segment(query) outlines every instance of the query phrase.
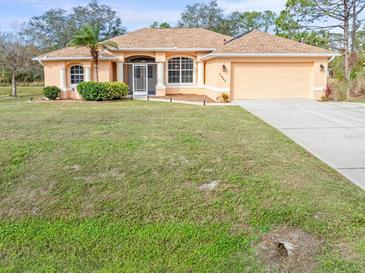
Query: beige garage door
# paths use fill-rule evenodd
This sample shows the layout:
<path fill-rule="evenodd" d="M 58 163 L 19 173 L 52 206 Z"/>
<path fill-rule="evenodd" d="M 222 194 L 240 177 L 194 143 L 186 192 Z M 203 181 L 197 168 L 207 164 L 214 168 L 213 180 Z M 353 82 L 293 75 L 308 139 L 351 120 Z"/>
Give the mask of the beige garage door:
<path fill-rule="evenodd" d="M 310 88 L 312 63 L 234 63 L 232 67 L 233 68 L 232 87 L 232 99 L 268 99 L 301 98 L 311 98 Z"/>

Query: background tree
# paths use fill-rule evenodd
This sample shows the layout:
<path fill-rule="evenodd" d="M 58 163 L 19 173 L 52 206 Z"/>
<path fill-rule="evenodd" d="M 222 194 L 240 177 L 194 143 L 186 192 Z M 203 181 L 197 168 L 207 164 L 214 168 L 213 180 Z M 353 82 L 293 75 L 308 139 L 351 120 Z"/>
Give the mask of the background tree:
<path fill-rule="evenodd" d="M 192 5 L 186 5 L 185 10 L 181 13 L 181 17 L 178 23 L 178 27 L 189 28 L 199 27 L 218 32 L 223 33 L 229 33 L 229 28 L 227 20 L 225 18 L 224 13 L 222 8 L 220 8 L 216 0 L 213 0 L 208 3 L 196 3 Z"/>
<path fill-rule="evenodd" d="M 262 12 L 255 11 L 251 11 L 242 12 L 236 11 L 230 14 L 228 18 L 230 25 L 230 31 L 231 35 L 237 35 L 251 31 L 256 29 L 262 31 L 267 32 L 275 28 L 275 22 L 277 15 L 271 11 L 267 10 Z"/>
<path fill-rule="evenodd" d="M 119 46 L 114 42 L 109 40 L 103 41 L 101 40 L 100 33 L 98 26 L 84 25 L 76 34 L 70 42 L 70 46 L 74 46 L 78 47 L 83 46 L 87 47 L 90 51 L 91 56 L 95 66 L 96 81 L 99 81 L 98 73 L 99 55 L 99 51 L 105 49 L 117 48 Z"/>
<path fill-rule="evenodd" d="M 287 0 L 286 8 L 282 15 L 289 16 L 299 29 L 300 28 L 310 30 L 320 30 L 325 31 L 342 30 L 343 35 L 342 44 L 342 49 L 344 57 L 344 79 L 349 82 L 350 76 L 351 65 L 350 54 L 350 45 L 356 45 L 356 41 L 350 39 L 357 39 L 355 34 L 358 28 L 358 19 L 359 15 L 365 8 L 365 0 Z M 352 29 L 353 35 L 350 35 Z"/>
<path fill-rule="evenodd" d="M 116 11 L 111 9 L 112 8 L 104 4 L 98 4 L 97 0 L 93 0 L 85 6 L 78 6 L 73 8 L 71 13 L 69 16 L 69 21 L 76 26 L 77 29 L 79 29 L 86 24 L 99 29 L 99 33 L 100 39 L 105 40 L 122 34 L 126 32 L 126 29 L 122 25 L 121 18 L 118 17 Z"/>
<path fill-rule="evenodd" d="M 152 28 L 158 28 L 162 29 L 171 28 L 170 24 L 166 22 L 159 23 L 158 21 L 154 21 L 156 22 L 152 22 L 154 23 L 149 26 Z"/>
<path fill-rule="evenodd" d="M 52 9 L 39 16 L 32 17 L 28 22 L 24 24 L 22 32 L 28 43 L 36 46 L 42 51 L 49 51 L 67 46 L 73 37 L 73 36 L 83 25 L 87 24 L 100 29 L 100 39 L 106 39 L 125 33 L 125 29 L 122 25 L 121 19 L 117 16 L 116 12 L 106 5 L 100 4 L 96 1 L 91 1 L 85 6 L 78 6 L 74 8 L 69 12 L 62 9 Z"/>
<path fill-rule="evenodd" d="M 17 73 L 21 68 L 25 68 L 30 66 L 32 54 L 33 54 L 32 47 L 25 45 L 21 39 L 21 37 L 19 34 L 9 33 L 2 33 L 0 36 L 0 66 L 7 70 L 11 71 L 11 75 L 12 87 L 11 96 L 16 97 L 17 95 Z"/>

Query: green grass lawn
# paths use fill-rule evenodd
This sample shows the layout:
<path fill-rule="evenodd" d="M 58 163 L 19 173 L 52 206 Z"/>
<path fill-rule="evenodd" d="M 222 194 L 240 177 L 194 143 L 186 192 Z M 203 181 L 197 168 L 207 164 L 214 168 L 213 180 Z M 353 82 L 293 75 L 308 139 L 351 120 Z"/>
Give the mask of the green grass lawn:
<path fill-rule="evenodd" d="M 42 91 L 43 87 L 22 86 L 17 87 L 18 97 L 17 99 L 30 100 L 28 99 L 32 98 L 34 99 L 43 97 L 42 95 Z M 4 100 L 8 99 L 9 100 L 14 99 L 8 96 L 11 94 L 11 87 L 5 86 L 7 87 L 1 86 L 0 87 L 0 100 L 4 101 Z"/>
<path fill-rule="evenodd" d="M 350 271 L 365 271 L 365 193 L 280 133 L 239 107 L 208 107 L 128 100 L 103 103 L 73 102 L 30 102 L 29 97 L 40 95 L 40 88 L 19 90 L 20 99 L 8 99 L 5 95 L 0 97 L 0 272 L 100 272 L 147 272 L 151 271 L 168 272 L 227 272 L 268 271 L 266 264 L 257 258 L 255 249 L 260 239 L 278 227 L 293 226 L 325 241 L 322 250 L 316 257 L 315 271 L 331 272 Z M 202 190 L 198 187 L 210 180 L 221 181 L 215 190 Z M 7 94 L 4 89 L 0 89 L 0 95 Z"/>

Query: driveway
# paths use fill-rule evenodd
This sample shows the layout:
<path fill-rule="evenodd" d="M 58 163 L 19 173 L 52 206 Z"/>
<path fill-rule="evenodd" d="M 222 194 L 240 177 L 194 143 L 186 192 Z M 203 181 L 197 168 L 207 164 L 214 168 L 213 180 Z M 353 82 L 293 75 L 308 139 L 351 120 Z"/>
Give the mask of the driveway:
<path fill-rule="evenodd" d="M 242 100 L 235 103 L 257 116 L 282 132 L 290 138 L 343 175 L 365 190 L 365 104 L 355 103 L 324 103 L 311 100 Z"/>

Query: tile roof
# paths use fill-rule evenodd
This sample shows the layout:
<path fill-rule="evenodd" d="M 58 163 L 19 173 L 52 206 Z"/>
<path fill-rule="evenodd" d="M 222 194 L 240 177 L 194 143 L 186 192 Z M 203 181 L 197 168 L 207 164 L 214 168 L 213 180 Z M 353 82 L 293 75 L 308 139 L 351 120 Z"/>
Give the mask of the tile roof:
<path fill-rule="evenodd" d="M 54 58 L 63 57 L 74 57 L 89 58 L 91 57 L 89 49 L 85 47 L 68 47 L 57 50 L 39 56 L 36 58 L 45 59 L 50 58 L 50 59 Z M 98 53 L 102 60 L 103 57 L 110 58 L 114 57 L 115 56 L 111 53 L 107 51 L 102 50 Z"/>
<path fill-rule="evenodd" d="M 329 50 L 313 46 L 303 43 L 281 37 L 263 32 L 255 30 L 248 33 L 235 38 L 229 41 L 223 46 L 212 53 L 214 54 L 228 54 L 232 53 L 241 54 L 258 54 L 263 53 L 270 54 L 330 54 L 334 53 Z"/>
<path fill-rule="evenodd" d="M 168 48 L 189 49 L 216 49 L 224 45 L 224 41 L 231 39 L 232 37 L 208 30 L 201 28 L 178 28 L 162 29 L 145 28 L 109 39 L 118 44 L 118 47 L 122 49 L 135 48 L 159 48 L 164 49 Z"/>
<path fill-rule="evenodd" d="M 201 28 L 182 28 L 160 29 L 144 28 L 139 30 L 115 37 L 109 40 L 117 43 L 119 50 L 157 50 L 163 51 L 184 50 L 199 50 L 212 51 L 210 57 L 221 55 L 238 54 L 284 54 L 314 54 L 335 55 L 335 53 L 325 49 L 309 45 L 274 35 L 258 31 L 252 31 L 248 33 L 234 38 L 218 33 Z M 85 47 L 67 47 L 37 57 L 35 60 L 40 60 L 53 59 L 64 60 L 68 58 L 90 58 L 89 50 Z M 110 51 L 100 51 L 101 59 L 111 59 L 115 57 Z"/>

